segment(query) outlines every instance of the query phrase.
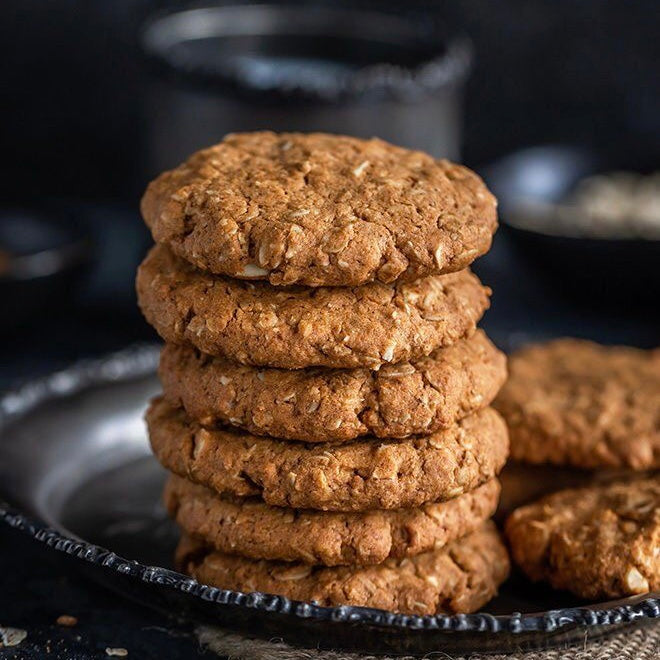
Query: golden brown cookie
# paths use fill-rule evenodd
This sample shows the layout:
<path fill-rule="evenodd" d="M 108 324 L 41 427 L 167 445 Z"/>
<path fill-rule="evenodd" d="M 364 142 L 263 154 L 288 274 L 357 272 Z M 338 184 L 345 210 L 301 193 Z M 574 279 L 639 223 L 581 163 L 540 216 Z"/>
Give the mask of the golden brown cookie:
<path fill-rule="evenodd" d="M 184 536 L 177 549 L 176 562 L 178 569 L 203 583 L 225 589 L 247 592 L 257 591 L 285 596 L 298 601 L 315 601 L 324 606 L 352 605 L 370 607 L 409 614 L 428 615 L 443 613 L 465 613 L 477 610 L 490 600 L 509 573 L 508 554 L 493 523 L 489 521 L 480 529 L 444 548 L 400 560 L 390 559 L 379 565 L 363 567 L 316 567 L 305 564 L 246 559 L 209 550 L 197 541 Z"/>
<path fill-rule="evenodd" d="M 259 369 L 204 355 L 192 347 L 169 344 L 163 349 L 159 370 L 165 397 L 172 405 L 184 407 L 189 416 L 210 425 L 220 422 L 244 428 L 255 434 L 311 442 L 344 442 L 366 435 L 395 438 L 427 433 L 451 426 L 459 419 L 490 404 L 506 377 L 506 360 L 480 329 L 472 337 L 412 362 L 385 366 L 377 371 L 365 369 L 344 370 L 316 369 L 297 370 Z"/>
<path fill-rule="evenodd" d="M 372 368 L 420 357 L 471 334 L 488 305 L 489 292 L 470 271 L 422 279 L 408 284 L 389 285 L 374 283 L 354 288 L 277 288 L 262 282 L 253 283 L 216 276 L 196 270 L 163 246 L 155 246 L 139 268 L 137 280 L 138 301 L 145 317 L 165 340 L 176 344 L 189 343 L 206 354 L 219 355 L 238 363 L 292 369 L 315 366 L 352 368 L 364 366 Z"/>
<path fill-rule="evenodd" d="M 175 252 L 203 270 L 238 278 L 267 279 L 274 285 L 353 286 L 376 280 L 386 283 L 461 270 L 489 249 L 496 226 L 496 202 L 479 177 L 468 169 L 423 153 L 396 147 L 377 139 L 365 140 L 337 135 L 259 132 L 229 135 L 219 144 L 194 154 L 178 168 L 160 175 L 147 189 L 140 209 L 157 242 L 168 244 Z"/>
<path fill-rule="evenodd" d="M 555 588 L 569 590 L 581 597 L 594 600 L 627 596 L 660 589 L 660 475 L 653 478 L 635 480 L 561 491 L 515 511 L 506 522 L 506 531 L 514 560 L 531 579 L 548 581 Z"/>
<path fill-rule="evenodd" d="M 506 461 L 509 444 L 505 424 L 496 412 L 488 408 L 462 420 L 455 427 L 426 436 L 403 440 L 375 440 L 371 438 L 338 445 L 301 443 L 255 436 L 243 431 L 204 428 L 161 399 L 155 399 L 146 415 L 152 449 L 161 464 L 169 470 L 220 493 L 242 497 L 259 496 L 267 503 L 276 506 L 341 511 L 412 508 L 427 503 L 450 499 L 473 489 L 496 476 Z"/>
<path fill-rule="evenodd" d="M 660 349 L 648 351 L 624 347 L 605 347 L 591 342 L 573 339 L 563 339 L 524 348 L 513 355 L 509 362 L 510 377 L 494 404 L 506 419 L 510 429 L 512 458 L 528 463 L 551 463 L 587 469 L 610 468 L 655 469 L 660 467 Z"/>
<path fill-rule="evenodd" d="M 420 508 L 390 511 L 382 510 L 348 513 L 301 510 L 270 506 L 255 498 L 222 498 L 208 489 L 173 475 L 166 485 L 164 499 L 169 513 L 187 534 L 201 540 L 217 551 L 253 559 L 264 559 L 327 565 L 365 565 L 381 563 L 389 558 L 401 558 L 440 548 L 480 527 L 495 512 L 500 489 L 495 478 L 472 491 L 446 502 L 426 505 Z"/>

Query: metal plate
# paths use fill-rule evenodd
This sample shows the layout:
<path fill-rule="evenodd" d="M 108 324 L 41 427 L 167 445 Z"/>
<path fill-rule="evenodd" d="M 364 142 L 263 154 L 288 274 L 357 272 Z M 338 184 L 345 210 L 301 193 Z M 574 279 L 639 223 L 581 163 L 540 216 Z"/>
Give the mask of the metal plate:
<path fill-rule="evenodd" d="M 160 389 L 154 373 L 159 353 L 155 347 L 130 349 L 103 360 L 82 364 L 29 385 L 0 399 L 0 519 L 52 548 L 54 558 L 67 557 L 93 578 L 151 607 L 268 638 L 277 637 L 295 645 L 379 652 L 407 653 L 501 651 L 547 646 L 598 636 L 630 624 L 647 622 L 660 617 L 660 593 L 585 606 L 570 595 L 527 583 L 515 575 L 481 614 L 426 617 L 398 615 L 368 608 L 341 607 L 327 608 L 264 594 L 245 594 L 208 587 L 170 569 L 176 534 L 160 503 L 160 491 L 166 474 L 150 454 L 142 417 L 148 399 Z"/>

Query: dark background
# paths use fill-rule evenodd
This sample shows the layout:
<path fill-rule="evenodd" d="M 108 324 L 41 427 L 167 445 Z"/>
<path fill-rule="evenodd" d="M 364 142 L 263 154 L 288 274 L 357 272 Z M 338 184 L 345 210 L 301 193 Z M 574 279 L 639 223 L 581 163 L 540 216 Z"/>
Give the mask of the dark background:
<path fill-rule="evenodd" d="M 465 122 L 464 155 L 468 165 L 481 165 L 519 146 L 560 140 L 613 145 L 622 150 L 651 142 L 660 147 L 660 86 L 657 79 L 660 63 L 660 9 L 656 0 L 509 0 L 502 2 L 463 0 L 459 2 L 354 2 L 350 4 L 432 12 L 471 35 L 476 51 L 476 64 L 468 87 Z M 156 9 L 179 6 L 183 3 L 148 0 L 3 0 L 0 24 L 0 65 L 2 72 L 2 103 L 0 107 L 0 135 L 5 165 L 0 184 L 1 198 L 21 201 L 45 195 L 72 196 L 77 198 L 134 200 L 145 182 L 139 178 L 143 124 L 141 109 L 144 70 L 136 38 L 143 19 Z"/>
<path fill-rule="evenodd" d="M 0 182 L 0 208 L 45 206 L 88 227 L 95 246 L 93 266 L 71 300 L 52 299 L 28 324 L 0 326 L 5 349 L 0 348 L 0 388 L 30 375 L 59 367 L 76 358 L 117 348 L 135 340 L 155 338 L 137 311 L 133 289 L 134 271 L 151 240 L 138 215 L 138 200 L 152 172 L 147 164 L 146 143 L 154 112 L 145 99 L 152 72 L 138 46 L 141 27 L 148 16 L 191 3 L 157 0 L 4 0 L 0 5 L 0 69 L 1 73 L 0 134 L 4 165 Z M 660 155 L 660 10 L 656 0 L 509 0 L 495 3 L 483 0 L 383 2 L 330 2 L 325 2 L 427 16 L 446 24 L 450 33 L 466 32 L 474 44 L 475 58 L 464 101 L 463 162 L 482 172 L 485 166 L 523 146 L 557 142 L 597 147 L 634 161 L 637 153 Z M 563 305 L 562 293 L 574 287 L 570 279 L 571 264 L 550 290 L 536 288 L 533 281 L 542 269 L 536 268 L 523 280 L 507 270 L 517 259 L 501 229 L 493 252 L 476 265 L 480 276 L 495 289 L 494 306 L 486 320 L 488 330 L 503 342 L 514 332 L 539 329 L 546 334 L 578 334 L 603 340 L 651 345 L 658 342 L 657 322 L 640 326 L 627 312 L 622 315 L 620 301 L 613 302 L 609 318 L 581 322 L 591 299 L 587 295 L 579 307 Z M 514 290 L 502 290 L 515 280 Z"/>
<path fill-rule="evenodd" d="M 135 341 L 156 339 L 136 310 L 132 281 L 135 268 L 150 241 L 136 207 L 147 178 L 143 144 L 148 123 L 143 97 L 148 72 L 138 46 L 139 25 L 153 11 L 183 4 L 150 0 L 3 0 L 0 6 L 0 142 L 4 162 L 0 179 L 0 209 L 18 205 L 27 208 L 44 205 L 84 222 L 95 240 L 94 264 L 74 297 L 42 307 L 27 323 L 0 325 L 0 390 L 79 359 L 117 349 Z M 478 169 L 522 146 L 558 142 L 590 145 L 627 156 L 644 151 L 660 153 L 660 11 L 657 0 L 511 0 L 454 2 L 354 2 L 350 5 L 430 13 L 469 35 L 475 46 L 475 65 L 467 86 L 464 123 L 463 161 Z M 14 652 L 0 649 L 0 658 L 42 658 L 50 648 L 55 658 L 103 658 L 105 645 L 130 648 L 132 657 L 194 657 L 197 646 L 188 627 L 174 624 L 87 584 L 70 569 L 53 569 L 46 555 L 26 540 L 0 529 L 0 624 L 27 628 L 29 639 Z M 563 294 L 572 287 L 569 277 L 551 289 L 538 284 L 536 269 L 521 260 L 503 231 L 499 233 L 493 251 L 478 264 L 479 275 L 494 289 L 493 306 L 483 326 L 504 348 L 524 338 L 569 334 L 646 346 L 660 343 L 657 307 L 630 308 L 625 301 L 592 310 L 587 299 L 577 303 Z M 54 626 L 54 618 L 63 613 L 79 616 L 80 626 L 71 632 Z"/>

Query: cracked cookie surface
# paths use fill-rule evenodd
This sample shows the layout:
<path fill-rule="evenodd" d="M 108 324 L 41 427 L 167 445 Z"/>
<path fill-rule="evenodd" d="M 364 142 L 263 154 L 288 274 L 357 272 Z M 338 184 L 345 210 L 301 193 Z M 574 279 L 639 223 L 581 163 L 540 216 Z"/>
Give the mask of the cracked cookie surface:
<path fill-rule="evenodd" d="M 186 533 L 201 540 L 217 551 L 252 559 L 264 559 L 327 565 L 367 565 L 380 563 L 389 558 L 401 558 L 440 548 L 480 527 L 495 512 L 500 490 L 499 484 L 495 478 L 471 491 L 447 502 L 425 505 L 419 508 L 389 511 L 383 510 L 348 513 L 302 510 L 270 506 L 256 498 L 221 498 L 208 489 L 173 475 L 165 486 L 164 499 L 169 513 Z"/>
<path fill-rule="evenodd" d="M 577 339 L 562 339 L 523 348 L 509 358 L 509 379 L 493 404 L 505 418 L 510 429 L 512 458 L 528 463 L 551 463 L 587 469 L 609 468 L 660 469 L 660 349 L 648 351 L 625 347 L 608 347 Z"/>
<path fill-rule="evenodd" d="M 276 288 L 264 282 L 252 283 L 209 274 L 195 269 L 164 246 L 153 247 L 138 270 L 137 285 L 138 301 L 147 320 L 166 341 L 177 344 L 190 343 L 204 353 L 222 356 L 237 363 L 291 369 L 315 366 L 346 368 L 363 367 L 377 368 L 386 363 L 396 363 L 428 355 L 437 348 L 451 344 L 473 333 L 477 323 L 489 305 L 489 290 L 469 271 L 429 277 L 405 284 L 390 285 L 373 283 L 353 288 L 324 287 L 315 289 L 306 287 Z"/>
<path fill-rule="evenodd" d="M 506 532 L 514 560 L 531 579 L 548 581 L 555 588 L 568 590 L 585 599 L 614 598 L 660 590 L 660 476 L 647 479 L 638 479 L 558 492 L 517 510 L 507 519 Z"/>
<path fill-rule="evenodd" d="M 409 614 L 428 615 L 443 613 L 467 613 L 477 610 L 490 600 L 509 573 L 509 561 L 507 552 L 494 525 L 490 521 L 480 529 L 444 548 L 400 560 L 390 559 L 379 565 L 362 567 L 315 567 L 306 564 L 251 560 L 210 551 L 197 541 L 184 536 L 177 549 L 176 566 L 200 582 L 221 588 L 247 592 L 257 591 L 285 596 L 293 600 L 315 601 L 324 606 L 352 605 L 370 607 Z"/>
<path fill-rule="evenodd" d="M 374 281 L 387 282 L 461 270 L 489 249 L 496 226 L 496 202 L 480 178 L 469 169 L 419 152 L 396 147 L 377 139 L 366 140 L 338 135 L 258 132 L 229 135 L 219 144 L 193 154 L 184 164 L 159 176 L 148 186 L 141 203 L 142 214 L 156 241 L 168 244 L 176 253 L 201 269 L 233 277 L 269 280 L 273 285 L 352 286 Z"/>
<path fill-rule="evenodd" d="M 505 424 L 496 412 L 487 408 L 463 419 L 455 426 L 428 436 L 399 440 L 380 440 L 369 438 L 341 444 L 310 444 L 255 436 L 242 431 L 205 428 L 159 398 L 153 401 L 146 416 L 152 450 L 163 466 L 172 472 L 220 493 L 241 497 L 260 496 L 266 503 L 276 506 L 341 511 L 409 508 L 432 502 L 447 500 L 472 490 L 497 475 L 505 463 L 508 452 L 508 438 Z"/>
<path fill-rule="evenodd" d="M 243 428 L 255 434 L 309 442 L 345 442 L 364 435 L 392 438 L 428 433 L 451 426 L 458 420 L 490 404 L 506 377 L 506 359 L 480 329 L 473 336 L 412 362 L 383 366 L 378 372 L 367 369 L 305 369 L 301 370 L 259 369 L 208 356 L 189 346 L 166 345 L 162 352 L 159 372 L 165 397 L 172 405 L 184 407 L 189 416 L 209 425 L 219 422 Z"/>

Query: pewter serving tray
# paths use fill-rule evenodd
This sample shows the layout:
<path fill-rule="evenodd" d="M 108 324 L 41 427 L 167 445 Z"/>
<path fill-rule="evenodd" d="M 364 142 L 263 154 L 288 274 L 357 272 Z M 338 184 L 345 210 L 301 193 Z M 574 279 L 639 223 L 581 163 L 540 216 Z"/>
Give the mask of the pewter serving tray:
<path fill-rule="evenodd" d="M 490 652 L 546 647 L 597 637 L 625 626 L 645 624 L 660 617 L 660 593 L 599 604 L 581 604 L 572 595 L 529 584 L 515 574 L 482 614 L 426 617 L 400 615 L 372 609 L 352 607 L 327 608 L 260 593 L 245 594 L 208 587 L 170 569 L 177 531 L 167 519 L 159 500 L 165 473 L 150 454 L 142 417 L 148 399 L 160 390 L 155 374 L 159 351 L 154 346 L 128 350 L 101 360 L 81 364 L 30 384 L 0 399 L 0 520 L 28 534 L 51 549 L 53 558 L 67 558 L 92 578 L 155 609 L 267 638 L 277 637 L 295 645 L 356 650 L 375 653 Z"/>

